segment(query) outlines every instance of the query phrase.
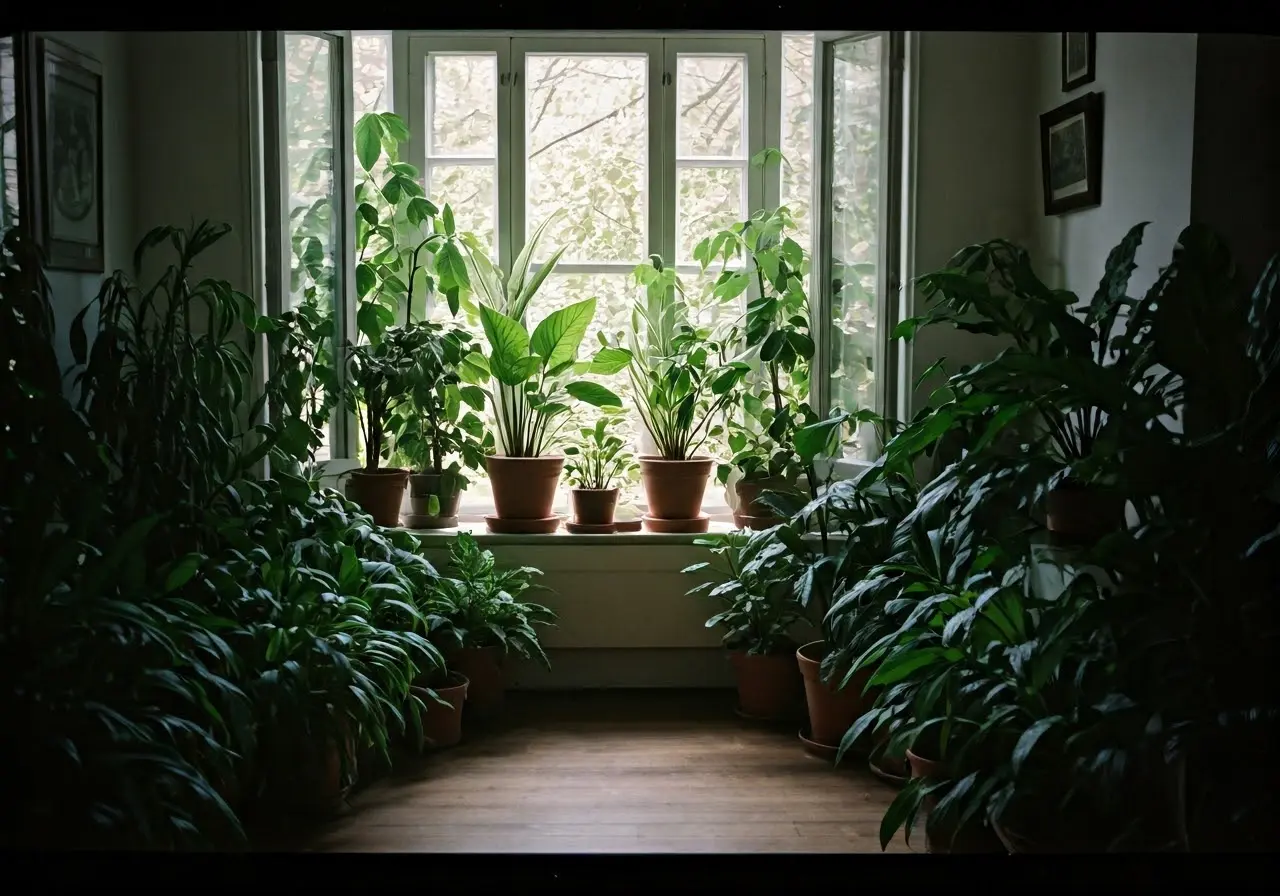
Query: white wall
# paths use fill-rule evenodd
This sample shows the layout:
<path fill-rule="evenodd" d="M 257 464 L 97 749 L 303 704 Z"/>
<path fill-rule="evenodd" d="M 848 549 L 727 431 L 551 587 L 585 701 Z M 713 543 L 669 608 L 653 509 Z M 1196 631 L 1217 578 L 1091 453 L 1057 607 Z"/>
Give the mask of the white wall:
<path fill-rule="evenodd" d="M 52 31 L 41 34 L 93 57 L 101 63 L 103 75 L 103 148 L 104 256 L 106 273 L 130 267 L 133 243 L 131 235 L 135 188 L 130 160 L 132 129 L 130 125 L 130 91 L 127 44 L 121 32 Z M 98 293 L 104 275 L 50 270 L 47 274 L 52 293 L 52 302 L 58 329 L 55 340 L 61 367 L 65 370 L 73 363 L 67 341 L 67 328 L 71 321 Z M 96 325 L 96 316 L 90 316 L 86 321 L 86 329 L 91 333 Z"/>
<path fill-rule="evenodd" d="M 1129 290 L 1131 295 L 1143 292 L 1168 262 L 1178 234 L 1190 222 L 1192 158 L 1195 111 L 1197 35 L 1191 34 L 1098 33 L 1095 81 L 1066 94 L 1061 91 L 1059 32 L 1039 34 L 1038 113 L 1046 112 L 1089 92 L 1103 93 L 1103 156 L 1100 206 L 1055 217 L 1044 217 L 1037 137 L 1035 144 L 1035 168 L 1031 176 L 1036 238 L 1041 274 L 1052 285 L 1070 289 L 1085 299 L 1090 298 L 1101 277 L 1106 256 L 1135 223 L 1150 221 Z"/>
<path fill-rule="evenodd" d="M 1035 80 L 1039 34 L 990 32 L 922 32 L 919 41 L 914 76 L 918 93 L 917 104 L 914 209 L 909 211 L 914 243 L 914 277 L 941 268 L 961 247 L 999 237 L 1025 244 L 1036 236 L 1027 198 L 1027 185 L 1033 182 L 1030 146 L 1035 134 Z M 1001 346 L 997 340 L 940 327 L 923 330 L 910 349 L 908 369 L 912 384 L 939 356 L 946 356 L 954 369 L 994 356 Z M 926 404 L 929 394 L 946 378 L 934 375 L 916 391 L 905 413 L 907 417 Z M 917 296 L 908 311 L 916 315 L 924 310 Z"/>

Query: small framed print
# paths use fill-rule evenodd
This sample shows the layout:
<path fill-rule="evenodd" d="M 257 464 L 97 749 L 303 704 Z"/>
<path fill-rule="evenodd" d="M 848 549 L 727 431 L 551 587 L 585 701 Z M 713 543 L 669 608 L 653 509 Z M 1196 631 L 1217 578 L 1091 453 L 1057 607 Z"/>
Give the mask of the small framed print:
<path fill-rule="evenodd" d="M 1061 32 L 1061 86 L 1063 91 L 1067 92 L 1095 81 L 1096 32 Z"/>
<path fill-rule="evenodd" d="M 1042 169 L 1045 211 L 1047 216 L 1099 205 L 1101 201 L 1102 130 L 1103 122 L 1102 93 L 1089 93 L 1040 116 Z"/>
<path fill-rule="evenodd" d="M 25 165 L 30 212 L 26 217 L 43 250 L 47 268 L 97 273 L 104 272 L 103 153 L 103 81 L 101 64 L 88 55 L 51 39 L 28 33 L 23 48 L 24 101 L 26 106 Z"/>

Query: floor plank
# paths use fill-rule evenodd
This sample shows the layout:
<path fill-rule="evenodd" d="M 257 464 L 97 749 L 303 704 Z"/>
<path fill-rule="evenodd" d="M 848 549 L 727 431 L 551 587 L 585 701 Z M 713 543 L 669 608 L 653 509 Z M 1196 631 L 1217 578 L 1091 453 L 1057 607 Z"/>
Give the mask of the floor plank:
<path fill-rule="evenodd" d="M 879 821 L 896 791 L 870 774 L 857 759 L 841 770 L 804 753 L 794 731 L 757 727 L 732 715 L 733 695 L 720 692 L 651 692 L 511 693 L 502 721 L 486 728 L 468 724 L 468 737 L 459 747 L 412 761 L 350 797 L 348 810 L 299 845 L 306 851 L 524 853 L 777 853 L 784 852 L 879 853 Z M 899 838 L 887 852 L 912 852 Z"/>

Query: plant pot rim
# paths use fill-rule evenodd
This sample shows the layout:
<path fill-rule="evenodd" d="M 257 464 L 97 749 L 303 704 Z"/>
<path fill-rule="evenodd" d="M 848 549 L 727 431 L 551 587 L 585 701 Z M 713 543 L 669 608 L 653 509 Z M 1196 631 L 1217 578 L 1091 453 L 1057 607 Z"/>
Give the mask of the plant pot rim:
<path fill-rule="evenodd" d="M 374 476 L 395 475 L 410 475 L 409 469 L 394 467 L 380 467 L 374 470 L 370 470 L 364 467 L 360 467 L 346 472 L 352 475 Z"/>
<path fill-rule="evenodd" d="M 564 460 L 564 454 L 553 454 L 549 453 L 535 456 L 514 456 L 499 454 L 486 455 L 486 461 L 490 460 L 513 461 L 521 462 L 536 461 Z"/>
<path fill-rule="evenodd" d="M 430 477 L 443 478 L 447 476 L 451 476 L 455 477 L 463 474 L 449 471 L 430 471 L 412 470 L 409 475 L 413 476 Z"/>
<path fill-rule="evenodd" d="M 582 488 L 580 487 L 572 486 L 570 490 L 576 492 L 583 492 L 603 494 L 620 491 L 620 487 L 616 487 L 601 489 Z"/>
<path fill-rule="evenodd" d="M 715 459 L 708 455 L 696 455 L 692 457 L 678 460 L 665 458 L 660 455 L 653 455 L 641 454 L 637 458 L 640 462 L 645 463 L 677 464 L 710 463 Z"/>
<path fill-rule="evenodd" d="M 748 478 L 744 476 L 743 478 L 736 480 L 734 484 L 735 488 L 746 485 L 750 486 L 753 485 L 757 486 L 773 484 L 791 485 L 798 481 L 798 477 L 791 478 L 784 476 L 772 476 Z"/>
<path fill-rule="evenodd" d="M 818 639 L 804 644 L 796 649 L 797 658 L 810 662 L 820 663 L 825 658 L 826 650 L 826 643 L 825 639 Z M 821 651 L 817 657 L 811 656 L 815 648 Z"/>
<path fill-rule="evenodd" d="M 788 645 L 787 647 L 775 652 L 765 653 L 751 653 L 747 648 L 727 648 L 729 655 L 738 655 L 755 659 L 767 659 L 784 658 L 789 659 L 794 655 L 795 649 L 794 645 Z"/>
<path fill-rule="evenodd" d="M 444 683 L 437 685 L 417 684 L 411 685 L 412 689 L 420 691 L 433 690 L 438 691 L 456 689 L 469 685 L 470 681 L 468 677 L 461 672 L 450 670 L 447 674 Z"/>

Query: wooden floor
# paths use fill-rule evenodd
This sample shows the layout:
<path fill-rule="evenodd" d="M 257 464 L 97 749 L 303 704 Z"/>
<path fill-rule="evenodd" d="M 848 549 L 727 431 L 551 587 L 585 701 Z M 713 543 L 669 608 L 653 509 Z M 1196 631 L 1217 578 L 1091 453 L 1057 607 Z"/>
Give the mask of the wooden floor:
<path fill-rule="evenodd" d="M 352 795 L 347 811 L 324 827 L 301 848 L 308 851 L 570 853 L 770 853 L 793 852 L 880 853 L 877 828 L 896 790 L 867 773 L 864 762 L 852 761 L 847 771 L 805 754 L 794 730 L 763 729 L 735 717 L 731 692 L 613 692 L 511 693 L 502 722 L 489 731 L 471 735 L 460 746 L 420 760 Z M 911 851 L 899 838 L 888 852 Z"/>

